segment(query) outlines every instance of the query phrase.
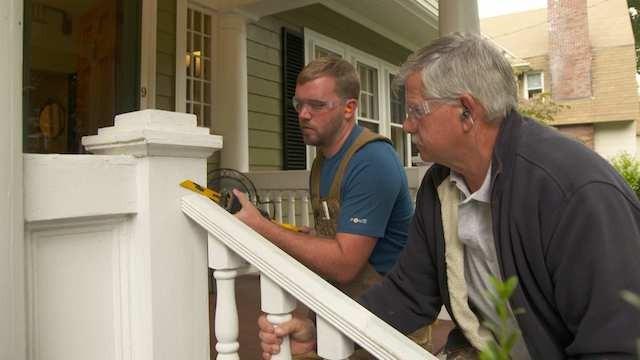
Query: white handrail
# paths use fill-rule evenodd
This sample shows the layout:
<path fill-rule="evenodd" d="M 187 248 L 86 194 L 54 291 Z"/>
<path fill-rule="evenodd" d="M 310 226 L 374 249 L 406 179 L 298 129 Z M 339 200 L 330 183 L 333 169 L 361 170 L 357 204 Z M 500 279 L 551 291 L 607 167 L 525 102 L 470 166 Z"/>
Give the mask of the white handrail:
<path fill-rule="evenodd" d="M 357 343 L 378 359 L 412 360 L 437 359 L 374 315 L 317 275 L 214 203 L 199 195 L 189 195 L 182 198 L 182 210 L 210 234 L 246 261 L 258 268 L 262 274 L 303 303 L 329 324 Z"/>

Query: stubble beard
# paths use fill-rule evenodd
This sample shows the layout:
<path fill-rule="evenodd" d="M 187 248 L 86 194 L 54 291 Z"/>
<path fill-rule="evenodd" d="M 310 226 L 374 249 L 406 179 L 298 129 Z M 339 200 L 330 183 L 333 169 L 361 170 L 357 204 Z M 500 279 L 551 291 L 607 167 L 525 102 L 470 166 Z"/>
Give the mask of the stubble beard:
<path fill-rule="evenodd" d="M 341 114 L 336 114 L 327 124 L 324 129 L 324 131 L 320 132 L 315 128 L 311 129 L 312 134 L 310 137 L 309 135 L 305 136 L 303 130 L 301 129 L 302 134 L 304 143 L 307 145 L 319 147 L 326 147 L 331 145 L 335 140 L 338 136 L 342 127 L 344 120 L 340 115 Z"/>

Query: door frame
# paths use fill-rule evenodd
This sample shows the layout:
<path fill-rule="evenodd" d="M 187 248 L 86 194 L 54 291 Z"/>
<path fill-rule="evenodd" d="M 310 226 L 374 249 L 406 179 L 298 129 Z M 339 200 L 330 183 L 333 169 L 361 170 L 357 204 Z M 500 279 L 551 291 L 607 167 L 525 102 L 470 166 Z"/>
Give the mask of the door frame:
<path fill-rule="evenodd" d="M 0 133 L 0 188 L 4 194 L 9 194 L 8 201 L 0 201 L 0 273 L 0 284 L 4 285 L 0 290 L 0 303 L 7 305 L 0 308 L 0 358 L 22 360 L 26 359 L 25 271 L 24 244 L 23 177 L 22 151 L 23 137 L 22 102 L 23 22 L 24 7 L 23 0 L 4 0 L 0 4 L 0 43 L 6 46 L 7 51 L 0 52 L 0 81 L 3 85 L 0 91 L 0 106 L 7 120 L 7 131 Z"/>

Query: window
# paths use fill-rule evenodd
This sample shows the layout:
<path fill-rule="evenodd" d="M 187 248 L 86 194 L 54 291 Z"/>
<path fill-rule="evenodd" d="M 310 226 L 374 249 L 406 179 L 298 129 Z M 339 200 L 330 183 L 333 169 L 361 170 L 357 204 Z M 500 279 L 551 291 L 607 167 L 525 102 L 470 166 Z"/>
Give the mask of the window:
<path fill-rule="evenodd" d="M 314 48 L 314 58 L 329 57 L 333 57 L 342 58 L 342 56 L 338 53 L 331 50 L 325 48 L 317 44 Z"/>
<path fill-rule="evenodd" d="M 370 129 L 374 132 L 380 132 L 379 109 L 378 101 L 379 97 L 378 82 L 378 71 L 377 69 L 357 61 L 356 69 L 360 78 L 361 87 L 359 99 L 358 120 L 359 124 Z"/>
<path fill-rule="evenodd" d="M 534 73 L 529 73 L 525 74 L 524 79 L 524 88 L 525 90 L 524 97 L 528 99 L 533 97 L 538 94 L 542 93 L 544 88 L 543 83 L 543 72 L 536 72 Z"/>
<path fill-rule="evenodd" d="M 198 126 L 211 127 L 213 106 L 213 65 L 214 58 L 213 47 L 213 32 L 215 28 L 215 19 L 214 14 L 211 10 L 192 4 L 187 4 L 185 8 L 178 9 L 178 26 L 183 31 L 178 33 L 176 68 L 176 111 L 196 114 Z"/>
<path fill-rule="evenodd" d="M 405 166 L 412 166 L 412 162 L 410 137 L 402 131 L 402 125 L 405 117 L 404 100 L 404 90 L 393 91 L 393 82 L 397 68 L 381 59 L 365 53 L 308 29 L 305 30 L 306 63 L 318 57 L 329 56 L 341 57 L 349 60 L 354 66 L 360 78 L 361 86 L 359 97 L 358 122 L 361 126 L 366 127 L 391 139 L 400 158 Z M 311 166 L 309 159 L 313 159 L 313 148 L 308 147 L 307 166 Z"/>

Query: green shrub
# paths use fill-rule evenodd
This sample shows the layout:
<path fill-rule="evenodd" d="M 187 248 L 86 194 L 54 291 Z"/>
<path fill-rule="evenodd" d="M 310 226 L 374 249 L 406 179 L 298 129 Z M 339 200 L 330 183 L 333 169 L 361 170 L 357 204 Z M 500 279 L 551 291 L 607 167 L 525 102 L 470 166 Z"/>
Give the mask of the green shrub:
<path fill-rule="evenodd" d="M 483 349 L 479 356 L 479 360 L 509 360 L 511 351 L 516 342 L 521 335 L 519 330 L 513 328 L 509 321 L 510 317 L 509 300 L 518 284 L 518 280 L 516 276 L 512 276 L 505 281 L 502 281 L 495 277 L 491 277 L 490 281 L 493 287 L 493 291 L 488 294 L 499 320 L 497 323 L 485 321 L 484 325 L 491 330 L 495 337 L 495 340 L 488 344 L 487 348 Z M 520 309 L 513 310 L 514 316 L 523 312 Z"/>
<path fill-rule="evenodd" d="M 627 153 L 624 153 L 612 159 L 612 166 L 616 169 L 629 185 L 640 199 L 640 160 L 631 155 Z"/>

